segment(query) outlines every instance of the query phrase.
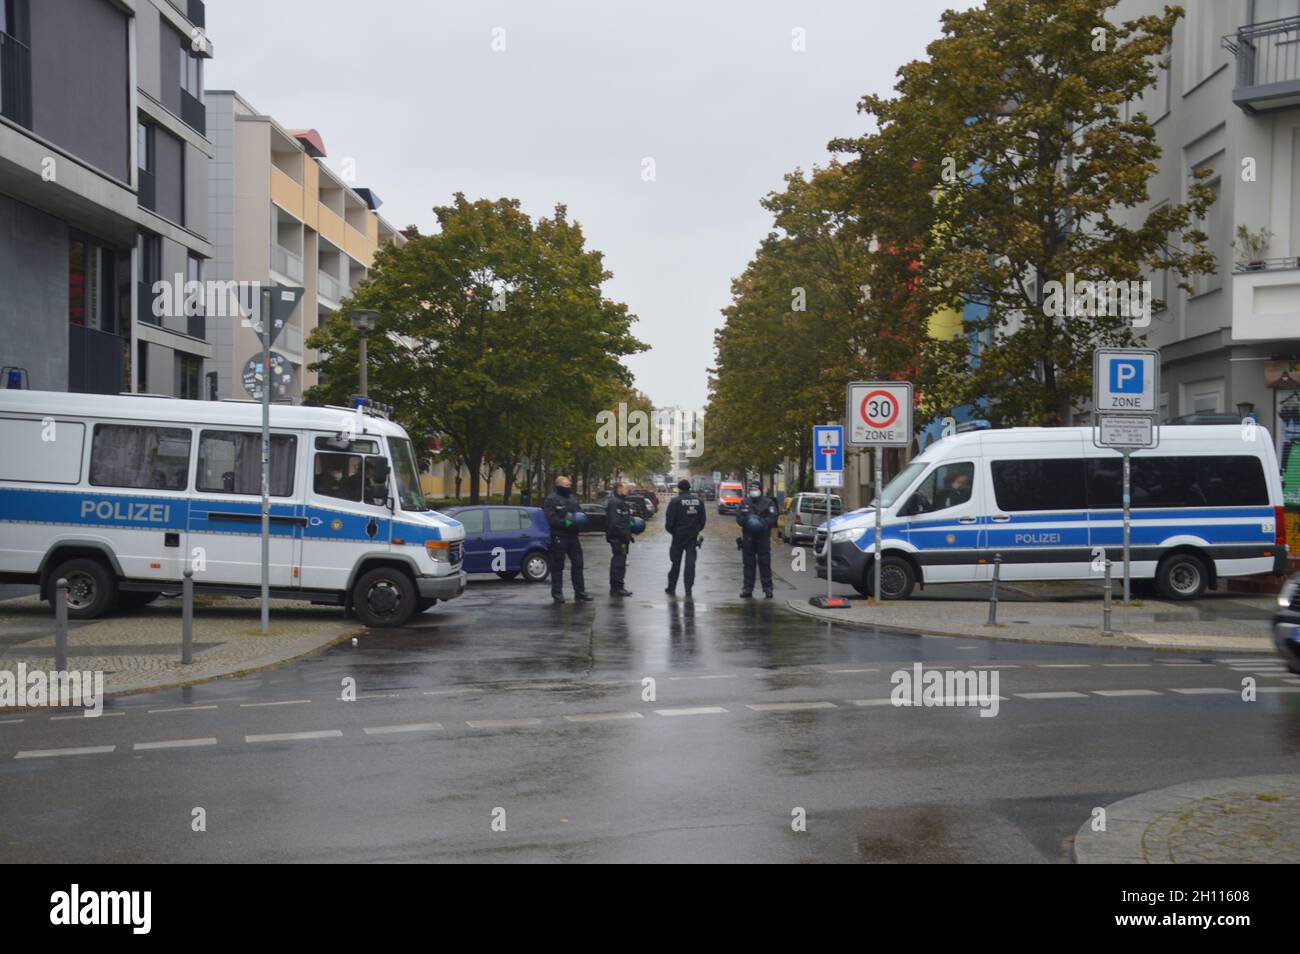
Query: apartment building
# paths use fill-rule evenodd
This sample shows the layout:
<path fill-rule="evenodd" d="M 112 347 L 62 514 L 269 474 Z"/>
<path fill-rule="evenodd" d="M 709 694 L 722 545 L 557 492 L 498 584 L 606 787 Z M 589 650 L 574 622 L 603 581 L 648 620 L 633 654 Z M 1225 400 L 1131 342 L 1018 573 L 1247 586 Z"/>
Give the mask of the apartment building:
<path fill-rule="evenodd" d="M 352 185 L 325 165 L 325 143 L 316 129 L 290 130 L 257 110 L 237 92 L 208 90 L 205 101 L 216 154 L 207 186 L 214 255 L 210 278 L 216 282 L 304 287 L 303 300 L 274 345 L 272 366 L 283 370 L 277 400 L 299 402 L 304 389 L 316 383 L 315 373 L 306 368 L 315 358 L 303 343 L 323 318 L 337 310 L 370 266 L 377 249 L 390 242 L 405 244 L 405 237 L 377 212 L 381 202 L 373 190 Z M 236 317 L 210 321 L 209 333 L 216 354 L 208 373 L 213 392 L 221 397 L 249 398 L 244 375 L 250 361 L 260 360 L 261 343 L 254 329 Z"/>
<path fill-rule="evenodd" d="M 213 249 L 207 240 L 207 164 L 212 155 L 201 94 L 203 63 L 212 53 L 201 0 L 0 0 L 0 290 L 0 364 L 5 370 L 0 386 L 101 393 L 142 391 L 198 398 L 203 362 L 211 356 L 202 318 L 175 307 L 176 296 L 154 296 L 156 281 L 199 278 Z"/>
<path fill-rule="evenodd" d="M 1217 197 L 1202 226 L 1219 263 L 1216 273 L 1194 279 L 1195 294 L 1180 292 L 1168 274 L 1152 275 L 1155 297 L 1168 300 L 1168 307 L 1154 315 L 1145 341 L 1162 352 L 1162 410 L 1168 419 L 1207 411 L 1254 417 L 1274 434 L 1285 472 L 1288 502 L 1300 506 L 1300 454 L 1290 454 L 1300 435 L 1300 0 L 1182 0 L 1187 16 L 1176 26 L 1168 68 L 1135 109 L 1144 109 L 1153 122 L 1162 154 L 1159 171 L 1150 182 L 1151 207 L 1185 200 L 1193 172 L 1207 167 Z M 1120 20 L 1160 11 L 1162 0 L 1123 0 L 1113 15 Z M 1242 227 L 1256 243 L 1252 251 L 1239 238 Z"/>

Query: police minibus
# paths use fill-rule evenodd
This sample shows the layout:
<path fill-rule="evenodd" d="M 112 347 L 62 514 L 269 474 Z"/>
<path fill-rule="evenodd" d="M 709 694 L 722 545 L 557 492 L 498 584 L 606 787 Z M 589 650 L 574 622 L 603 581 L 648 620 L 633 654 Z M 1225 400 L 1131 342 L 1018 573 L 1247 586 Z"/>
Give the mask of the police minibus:
<path fill-rule="evenodd" d="M 36 583 L 49 601 L 56 579 L 67 578 L 69 616 L 92 619 L 114 608 L 132 609 L 179 588 L 185 569 L 192 569 L 196 592 L 241 596 L 261 594 L 261 404 L 242 401 L 198 401 L 131 395 L 112 396 L 0 389 L 0 581 Z M 276 405 L 270 408 L 270 596 L 341 605 L 369 626 L 400 625 L 438 601 L 456 598 L 466 587 L 462 561 L 464 531 L 459 522 L 430 510 L 422 494 L 414 449 L 404 430 L 373 410 Z"/>
<path fill-rule="evenodd" d="M 905 599 L 917 584 L 987 581 L 999 556 L 1001 581 L 1101 579 L 1105 560 L 1122 560 L 1122 457 L 1117 451 L 1095 447 L 1090 427 L 975 430 L 944 437 L 915 458 L 882 490 L 881 597 Z M 1153 582 L 1160 595 L 1173 600 L 1194 599 L 1226 577 L 1283 573 L 1287 556 L 1281 480 L 1271 439 L 1266 429 L 1251 425 L 1160 426 L 1158 448 L 1133 452 L 1131 463 L 1131 579 Z M 832 576 L 866 594 L 874 587 L 875 510 L 873 505 L 829 521 Z M 828 524 L 822 523 L 814 540 L 818 575 L 825 579 Z"/>

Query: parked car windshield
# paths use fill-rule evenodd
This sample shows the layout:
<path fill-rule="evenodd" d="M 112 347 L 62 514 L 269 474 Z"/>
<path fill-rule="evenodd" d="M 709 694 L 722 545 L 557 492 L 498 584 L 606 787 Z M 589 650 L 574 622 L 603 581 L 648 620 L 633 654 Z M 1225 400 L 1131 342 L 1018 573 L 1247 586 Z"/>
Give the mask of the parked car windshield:
<path fill-rule="evenodd" d="M 392 456 L 393 470 L 396 479 L 401 509 L 409 511 L 425 511 L 429 509 L 421 488 L 414 452 L 409 440 L 390 438 L 389 443 Z"/>

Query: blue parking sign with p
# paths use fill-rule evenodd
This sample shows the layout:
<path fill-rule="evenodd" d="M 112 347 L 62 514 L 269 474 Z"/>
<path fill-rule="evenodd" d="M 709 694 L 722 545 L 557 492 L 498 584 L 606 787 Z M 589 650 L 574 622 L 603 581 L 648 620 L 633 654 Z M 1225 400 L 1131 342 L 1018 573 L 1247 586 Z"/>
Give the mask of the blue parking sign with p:
<path fill-rule="evenodd" d="M 1110 389 L 1112 393 L 1121 394 L 1140 394 L 1144 391 L 1143 376 L 1143 362 L 1139 360 L 1119 359 L 1113 359 L 1110 363 Z"/>

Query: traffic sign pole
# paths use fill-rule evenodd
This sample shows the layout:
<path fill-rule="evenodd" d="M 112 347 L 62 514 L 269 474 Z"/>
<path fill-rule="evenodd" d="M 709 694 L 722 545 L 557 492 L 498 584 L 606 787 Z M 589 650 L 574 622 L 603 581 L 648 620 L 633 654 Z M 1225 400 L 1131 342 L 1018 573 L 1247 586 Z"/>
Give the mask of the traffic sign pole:
<path fill-rule="evenodd" d="M 1130 583 L 1131 573 L 1130 550 L 1130 533 L 1131 525 L 1130 516 L 1131 494 L 1131 450 L 1125 449 L 1122 455 L 1122 494 L 1123 516 L 1123 603 L 1126 607 L 1130 605 Z"/>
<path fill-rule="evenodd" d="M 269 416 L 271 383 L 270 360 L 271 336 L 271 288 L 263 288 L 261 302 L 262 360 L 261 487 L 262 496 L 261 513 L 261 577 L 260 612 L 261 632 L 266 635 L 269 630 L 269 568 L 270 564 L 269 545 L 269 485 L 270 449 Z"/>
<path fill-rule="evenodd" d="M 884 448 L 878 447 L 874 450 L 875 466 L 876 515 L 875 536 L 875 557 L 873 561 L 874 579 L 874 598 L 877 603 L 883 602 L 880 588 L 881 582 L 882 530 L 883 484 L 883 458 Z"/>

